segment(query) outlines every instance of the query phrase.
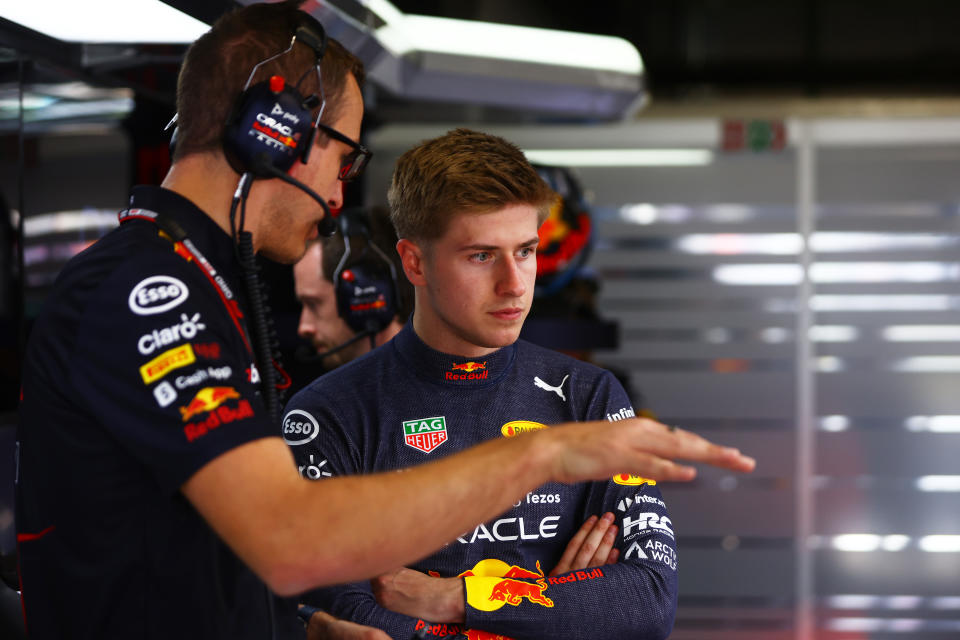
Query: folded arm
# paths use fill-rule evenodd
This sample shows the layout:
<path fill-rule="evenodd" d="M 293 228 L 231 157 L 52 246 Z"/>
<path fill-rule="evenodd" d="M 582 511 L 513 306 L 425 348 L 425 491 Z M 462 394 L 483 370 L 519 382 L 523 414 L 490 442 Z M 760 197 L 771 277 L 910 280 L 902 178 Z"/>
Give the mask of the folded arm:
<path fill-rule="evenodd" d="M 588 505 L 619 505 L 620 530 L 607 519 L 589 519 L 571 541 L 556 568 L 545 576 L 538 564 L 537 571 L 503 576 L 469 575 L 460 580 L 440 580 L 406 569 L 374 580 L 374 590 L 384 605 L 408 615 L 462 623 L 465 627 L 525 640 L 546 637 L 573 640 L 600 637 L 621 637 L 666 638 L 672 629 L 677 597 L 677 562 L 672 525 L 659 491 L 650 485 L 624 487 L 608 483 L 594 483 Z M 592 552 L 590 540 L 604 540 L 612 529 L 617 537 L 617 546 Z M 595 558 L 605 556 L 608 562 L 618 548 L 621 562 L 599 566 Z M 589 565 L 581 564 L 593 552 Z"/>
<path fill-rule="evenodd" d="M 463 629 L 464 614 L 464 584 L 462 579 L 432 577 L 410 569 L 401 569 L 378 577 L 370 583 L 362 582 L 319 589 L 304 595 L 303 602 L 319 607 L 339 617 L 383 630 L 395 640 L 409 640 L 414 632 L 425 624 L 447 623 L 447 630 Z M 617 528 L 613 523 L 613 513 L 606 513 L 603 517 L 591 516 L 569 542 L 561 560 L 549 575 L 614 563 L 618 553 L 614 545 Z M 414 616 L 396 612 L 412 611 Z"/>

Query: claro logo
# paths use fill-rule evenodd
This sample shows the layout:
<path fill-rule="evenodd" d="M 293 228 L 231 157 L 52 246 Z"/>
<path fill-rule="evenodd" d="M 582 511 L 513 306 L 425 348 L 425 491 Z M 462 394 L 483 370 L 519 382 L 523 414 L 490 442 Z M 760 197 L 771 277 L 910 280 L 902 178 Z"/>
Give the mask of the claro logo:
<path fill-rule="evenodd" d="M 296 409 L 290 411 L 284 418 L 282 425 L 284 440 L 290 445 L 302 445 L 316 438 L 319 433 L 319 425 L 313 416 L 302 410 Z"/>
<path fill-rule="evenodd" d="M 187 299 L 190 292 L 183 282 L 176 278 L 169 276 L 161 275 L 148 277 L 135 286 L 129 295 L 128 300 L 129 307 L 136 315 L 152 315 L 162 313 L 176 307 Z"/>
<path fill-rule="evenodd" d="M 189 318 L 185 313 L 181 313 L 179 323 L 158 330 L 154 330 L 140 337 L 138 341 L 138 351 L 144 355 L 149 355 L 157 349 L 172 344 L 181 340 L 188 340 L 196 337 L 198 333 L 206 329 L 205 324 L 200 321 L 200 313 L 196 313 Z"/>

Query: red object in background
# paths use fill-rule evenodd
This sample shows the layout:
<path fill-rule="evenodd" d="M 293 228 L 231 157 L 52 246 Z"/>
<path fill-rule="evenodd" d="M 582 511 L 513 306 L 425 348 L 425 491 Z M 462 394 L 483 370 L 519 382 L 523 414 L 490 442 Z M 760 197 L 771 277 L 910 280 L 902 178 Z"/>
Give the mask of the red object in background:
<path fill-rule="evenodd" d="M 736 119 L 724 121 L 722 126 L 721 145 L 722 150 L 729 152 L 746 151 L 781 151 L 785 149 L 787 140 L 785 123 L 781 120 L 749 120 Z"/>
<path fill-rule="evenodd" d="M 141 146 L 136 149 L 136 175 L 135 184 L 144 184 L 157 185 L 161 184 L 169 169 L 171 163 L 170 152 L 168 143 L 149 146 Z"/>

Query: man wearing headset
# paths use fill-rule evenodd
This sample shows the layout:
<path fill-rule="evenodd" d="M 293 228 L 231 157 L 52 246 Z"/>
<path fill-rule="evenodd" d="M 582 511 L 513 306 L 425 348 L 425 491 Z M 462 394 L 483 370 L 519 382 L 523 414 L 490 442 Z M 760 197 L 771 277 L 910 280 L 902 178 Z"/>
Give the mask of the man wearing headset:
<path fill-rule="evenodd" d="M 293 267 L 295 294 L 302 307 L 297 333 L 311 345 L 312 353 L 297 351 L 301 360 L 320 360 L 325 369 L 329 371 L 385 343 L 400 331 L 412 311 L 414 291 L 402 271 L 395 247 L 397 239 L 385 207 L 373 207 L 369 212 L 358 209 L 346 209 L 340 213 L 341 232 L 329 238 L 312 242 L 304 255 Z M 369 277 L 371 290 L 366 293 L 354 284 L 358 272 Z M 373 306 L 375 313 L 366 311 Z"/>
<path fill-rule="evenodd" d="M 300 259 L 329 207 L 341 206 L 341 180 L 356 176 L 369 154 L 360 144 L 362 64 L 334 41 L 326 42 L 293 3 L 250 5 L 225 15 L 186 53 L 178 83 L 179 136 L 173 164 L 161 187 L 135 188 L 121 225 L 65 266 L 30 336 L 23 374 L 16 485 L 19 564 L 26 624 L 31 638 L 270 638 L 274 630 L 270 592 L 289 596 L 317 586 L 359 580 L 414 561 L 504 509 L 544 481 L 575 482 L 624 472 L 667 480 L 690 480 L 695 470 L 673 461 L 681 458 L 749 471 L 754 462 L 735 451 L 647 420 L 579 424 L 490 443 L 406 473 L 344 478 L 314 484 L 300 477 L 272 414 L 277 401 L 271 358 L 269 330 L 250 257 L 253 251 L 288 264 Z M 422 517 L 439 498 L 454 507 L 440 520 Z M 478 485 L 472 479 L 495 465 L 500 477 Z"/>

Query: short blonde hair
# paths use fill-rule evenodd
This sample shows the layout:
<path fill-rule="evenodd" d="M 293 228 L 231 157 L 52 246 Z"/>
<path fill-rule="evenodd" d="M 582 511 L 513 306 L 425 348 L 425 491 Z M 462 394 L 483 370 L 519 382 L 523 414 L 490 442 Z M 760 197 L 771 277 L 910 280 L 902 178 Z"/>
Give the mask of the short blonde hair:
<path fill-rule="evenodd" d="M 388 193 L 391 219 L 399 237 L 417 240 L 432 240 L 443 236 L 452 217 L 462 213 L 488 213 L 513 204 L 527 204 L 538 209 L 538 221 L 542 223 L 557 195 L 540 176 L 519 148 L 502 138 L 464 128 L 457 128 L 440 137 L 425 141 L 404 153 L 397 161 Z"/>

